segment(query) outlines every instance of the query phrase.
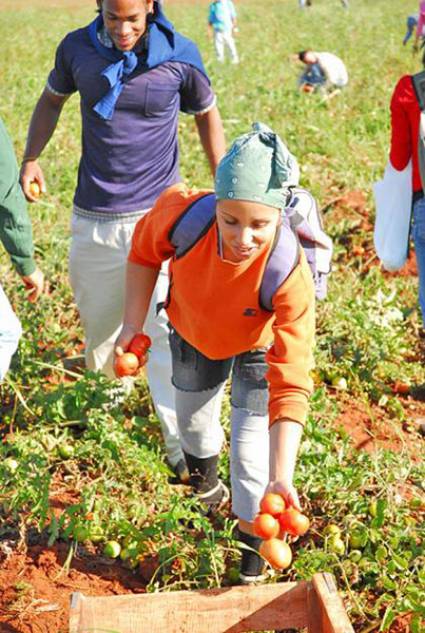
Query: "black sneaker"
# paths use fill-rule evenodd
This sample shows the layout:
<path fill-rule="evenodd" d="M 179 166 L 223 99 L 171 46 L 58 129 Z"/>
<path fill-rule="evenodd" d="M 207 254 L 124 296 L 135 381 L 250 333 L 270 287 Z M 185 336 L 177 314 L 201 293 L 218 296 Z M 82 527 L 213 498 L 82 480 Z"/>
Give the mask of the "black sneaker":
<path fill-rule="evenodd" d="M 258 552 L 262 540 L 259 537 L 253 536 L 241 531 L 238 529 L 237 539 L 244 545 L 240 546 L 241 554 L 241 563 L 239 577 L 240 584 L 245 585 L 260 583 L 267 579 L 269 575 L 266 569 L 266 564 L 264 560 Z"/>
<path fill-rule="evenodd" d="M 181 484 L 188 485 L 190 484 L 190 474 L 186 463 L 183 458 L 178 461 L 176 465 L 170 467 L 174 474 L 175 475 L 168 478 L 168 482 L 173 485 L 177 485 Z"/>
<path fill-rule="evenodd" d="M 230 492 L 226 485 L 220 480 L 219 480 L 216 487 L 206 492 L 200 493 L 194 493 L 194 498 L 201 503 L 202 512 L 206 517 L 211 517 L 220 512 L 225 505 L 229 502 L 230 496 Z"/>

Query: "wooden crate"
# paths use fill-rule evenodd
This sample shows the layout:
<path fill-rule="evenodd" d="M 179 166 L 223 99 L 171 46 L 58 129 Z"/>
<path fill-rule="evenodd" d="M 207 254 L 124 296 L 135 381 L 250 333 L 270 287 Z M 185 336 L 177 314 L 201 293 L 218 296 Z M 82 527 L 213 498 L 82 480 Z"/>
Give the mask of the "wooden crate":
<path fill-rule="evenodd" d="M 308 629 L 308 633 L 354 633 L 337 590 L 333 576 L 327 573 L 314 574 L 311 582 L 283 583 L 191 591 L 180 591 L 138 595 L 128 594 L 119 596 L 89 597 L 79 593 L 72 594 L 70 616 L 70 633 L 237 633 L 286 629 Z"/>

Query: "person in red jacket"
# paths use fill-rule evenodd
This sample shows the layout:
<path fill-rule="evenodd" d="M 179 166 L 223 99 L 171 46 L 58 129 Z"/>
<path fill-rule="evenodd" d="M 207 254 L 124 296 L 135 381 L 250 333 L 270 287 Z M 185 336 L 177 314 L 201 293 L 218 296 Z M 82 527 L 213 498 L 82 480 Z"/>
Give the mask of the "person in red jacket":
<path fill-rule="evenodd" d="M 399 171 L 403 170 L 412 159 L 413 222 L 412 235 L 414 243 L 419 277 L 419 302 L 422 314 L 423 323 L 425 324 L 425 201 L 419 169 L 418 150 L 419 125 L 421 112 L 411 75 L 405 75 L 399 79 L 391 99 L 391 138 L 390 161 L 393 167 Z M 425 53 L 423 60 L 425 65 Z"/>
<path fill-rule="evenodd" d="M 299 508 L 298 496 L 292 481 L 298 448 L 307 412 L 312 383 L 315 302 L 313 278 L 303 250 L 283 213 L 290 195 L 290 188 L 298 183 L 298 165 L 278 136 L 263 124 L 255 124 L 253 132 L 238 137 L 216 170 L 215 192 L 193 191 L 181 184 L 168 188 L 158 199 L 153 209 L 137 224 L 128 260 L 125 311 L 122 329 L 116 343 L 117 356 L 126 351 L 134 335 L 142 330 L 151 295 L 162 262 L 171 258 L 169 294 L 166 309 L 169 321 L 177 418 L 183 447 L 191 477 L 190 482 L 199 501 L 213 514 L 228 497 L 227 487 L 218 478 L 218 459 L 224 436 L 220 421 L 220 408 L 226 382 L 231 373 L 231 466 L 232 508 L 239 521 L 239 540 L 250 547 L 242 551 L 241 582 L 251 582 L 262 577 L 263 561 L 257 553 L 261 540 L 254 536 L 252 524 L 265 490 L 282 493 L 288 505 Z M 273 288 L 270 308 L 261 300 L 267 262 L 278 248 L 282 255 L 279 267 L 289 273 Z M 186 233 L 199 226 L 198 240 L 189 248 L 180 249 L 172 240 L 188 216 L 191 225 L 183 224 Z"/>

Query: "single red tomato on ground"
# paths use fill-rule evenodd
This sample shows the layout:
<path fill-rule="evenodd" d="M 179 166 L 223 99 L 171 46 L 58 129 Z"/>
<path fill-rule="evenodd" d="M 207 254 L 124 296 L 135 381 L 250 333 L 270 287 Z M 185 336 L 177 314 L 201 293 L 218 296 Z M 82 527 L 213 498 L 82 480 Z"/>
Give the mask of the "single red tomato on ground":
<path fill-rule="evenodd" d="M 278 520 L 271 515 L 266 513 L 256 515 L 253 524 L 253 528 L 255 535 L 263 539 L 268 539 L 273 538 L 278 536 L 280 528 Z"/>
<path fill-rule="evenodd" d="M 310 524 L 308 517 L 301 513 L 293 507 L 290 507 L 282 513 L 279 517 L 279 522 L 282 529 L 286 532 L 293 536 L 300 536 L 306 533 L 309 528 Z"/>
<path fill-rule="evenodd" d="M 115 356 L 114 363 L 114 368 L 115 374 L 120 377 L 137 374 L 136 373 L 139 367 L 139 362 L 138 358 L 135 354 L 130 352 L 126 352 L 120 356 Z"/>
<path fill-rule="evenodd" d="M 285 510 L 285 503 L 283 498 L 279 494 L 273 493 L 266 493 L 260 502 L 260 512 L 269 514 L 276 517 Z"/>
<path fill-rule="evenodd" d="M 138 333 L 132 339 L 128 348 L 128 352 L 134 353 L 139 359 L 145 356 L 152 344 L 150 337 L 143 333 Z"/>
<path fill-rule="evenodd" d="M 260 555 L 267 560 L 274 569 L 286 569 L 292 563 L 292 553 L 289 545 L 285 542 L 277 538 L 271 538 L 273 539 L 266 540 L 261 543 L 259 550 Z"/>

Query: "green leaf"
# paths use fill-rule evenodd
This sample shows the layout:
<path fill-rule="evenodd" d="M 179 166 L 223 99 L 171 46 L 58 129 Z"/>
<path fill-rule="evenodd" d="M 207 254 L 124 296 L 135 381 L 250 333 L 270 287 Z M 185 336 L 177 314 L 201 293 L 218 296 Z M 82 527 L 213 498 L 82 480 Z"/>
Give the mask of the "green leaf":
<path fill-rule="evenodd" d="M 388 606 L 385 612 L 379 631 L 387 631 L 393 622 L 396 616 L 396 612 L 393 610 L 392 606 Z"/>

